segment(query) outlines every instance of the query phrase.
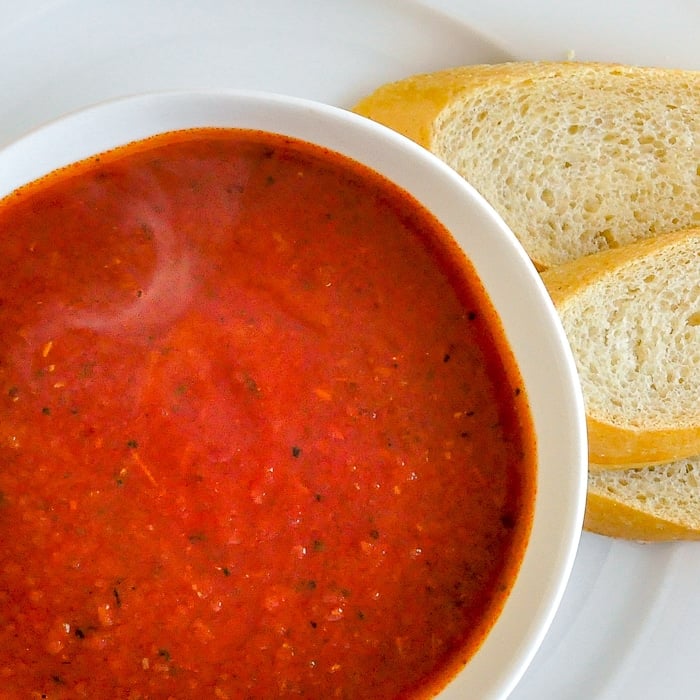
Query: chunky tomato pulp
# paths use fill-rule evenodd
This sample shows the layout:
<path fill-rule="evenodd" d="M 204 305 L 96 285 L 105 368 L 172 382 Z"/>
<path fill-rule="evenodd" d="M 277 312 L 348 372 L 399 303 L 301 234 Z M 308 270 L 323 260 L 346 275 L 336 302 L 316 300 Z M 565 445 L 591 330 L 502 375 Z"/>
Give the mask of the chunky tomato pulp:
<path fill-rule="evenodd" d="M 528 537 L 534 499 L 535 447 L 527 402 L 500 327 L 470 266 L 435 220 L 404 193 L 357 164 L 305 143 L 257 132 L 205 129 L 162 135 L 64 169 L 7 197 L 0 209 L 0 495 L 0 683 L 3 698 L 416 698 L 436 693 L 479 647 L 513 582 Z"/>

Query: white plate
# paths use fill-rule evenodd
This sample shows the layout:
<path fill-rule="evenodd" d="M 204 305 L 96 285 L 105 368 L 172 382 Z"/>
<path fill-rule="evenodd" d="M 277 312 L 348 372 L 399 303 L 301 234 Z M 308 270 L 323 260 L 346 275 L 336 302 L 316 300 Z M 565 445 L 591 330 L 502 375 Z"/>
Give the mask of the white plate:
<path fill-rule="evenodd" d="M 700 45 L 697 41 L 700 5 L 696 0 L 588 0 L 584 2 L 495 0 L 182 0 L 0 0 L 0 146 L 53 117 L 105 98 L 156 89 L 217 86 L 271 90 L 348 106 L 379 83 L 413 73 L 464 63 L 515 58 L 565 59 L 571 52 L 580 60 L 606 60 L 700 69 Z M 693 699 L 698 696 L 696 658 L 700 652 L 700 597 L 695 589 L 700 576 L 700 544 L 636 545 L 584 534 L 569 587 L 547 638 L 511 700 Z"/>

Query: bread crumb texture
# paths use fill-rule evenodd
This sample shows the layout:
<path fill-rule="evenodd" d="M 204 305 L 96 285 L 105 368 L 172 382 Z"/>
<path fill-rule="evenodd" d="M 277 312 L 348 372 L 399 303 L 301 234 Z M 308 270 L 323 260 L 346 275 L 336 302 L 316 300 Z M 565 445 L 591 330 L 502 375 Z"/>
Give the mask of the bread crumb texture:
<path fill-rule="evenodd" d="M 581 285 L 559 303 L 558 310 L 575 358 L 586 402 L 587 413 L 600 421 L 622 427 L 643 430 L 690 427 L 700 425 L 700 256 L 700 230 L 694 229 L 628 246 L 603 255 L 609 265 L 597 278 Z"/>
<path fill-rule="evenodd" d="M 700 73 L 695 72 L 570 62 L 473 67 L 460 75 L 464 87 L 449 99 L 433 123 L 431 149 L 477 188 L 509 224 L 533 260 L 542 268 L 663 232 L 700 223 Z"/>
<path fill-rule="evenodd" d="M 615 535 L 615 527 L 621 527 L 622 534 L 632 535 L 639 539 L 661 539 L 688 538 L 694 535 L 700 536 L 700 456 L 666 464 L 638 469 L 590 471 L 588 479 L 589 501 L 588 528 L 597 531 L 607 528 L 614 531 L 602 533 Z M 616 519 L 622 520 L 622 524 L 615 525 Z"/>

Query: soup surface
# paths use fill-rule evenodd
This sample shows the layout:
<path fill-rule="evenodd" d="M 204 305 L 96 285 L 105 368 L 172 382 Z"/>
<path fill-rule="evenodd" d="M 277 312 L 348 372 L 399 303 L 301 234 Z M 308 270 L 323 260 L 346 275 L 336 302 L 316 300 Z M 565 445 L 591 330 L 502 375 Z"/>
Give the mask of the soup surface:
<path fill-rule="evenodd" d="M 490 628 L 514 579 L 529 533 L 535 484 L 535 448 L 527 401 L 501 331 L 470 266 L 437 222 L 404 193 L 360 165 L 305 143 L 253 131 L 204 129 L 161 135 L 64 169 L 7 197 L 0 208 L 0 504 L 0 683 L 3 698 L 409 698 L 433 695 L 465 663 Z"/>

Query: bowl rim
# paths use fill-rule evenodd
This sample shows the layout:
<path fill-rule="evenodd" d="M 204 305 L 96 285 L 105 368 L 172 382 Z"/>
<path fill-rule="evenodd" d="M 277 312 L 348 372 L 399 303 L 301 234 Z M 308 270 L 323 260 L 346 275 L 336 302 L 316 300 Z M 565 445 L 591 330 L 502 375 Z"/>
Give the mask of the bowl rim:
<path fill-rule="evenodd" d="M 369 166 L 412 194 L 444 224 L 469 256 L 499 316 L 504 320 L 504 330 L 521 369 L 533 415 L 538 451 L 537 493 L 530 540 L 512 590 L 495 624 L 468 663 L 438 696 L 443 700 L 457 700 L 466 691 L 478 698 L 505 698 L 512 692 L 532 660 L 550 626 L 570 578 L 582 530 L 587 480 L 587 449 L 584 405 L 574 359 L 557 313 L 541 279 L 519 242 L 497 213 L 472 186 L 434 155 L 396 132 L 342 108 L 299 97 L 261 91 L 229 89 L 159 91 L 122 96 L 75 110 L 32 130 L 0 149 L 0 198 L 58 168 L 136 140 L 172 130 L 200 127 L 241 127 L 281 133 L 324 146 Z M 474 229 L 481 231 L 478 241 Z"/>

